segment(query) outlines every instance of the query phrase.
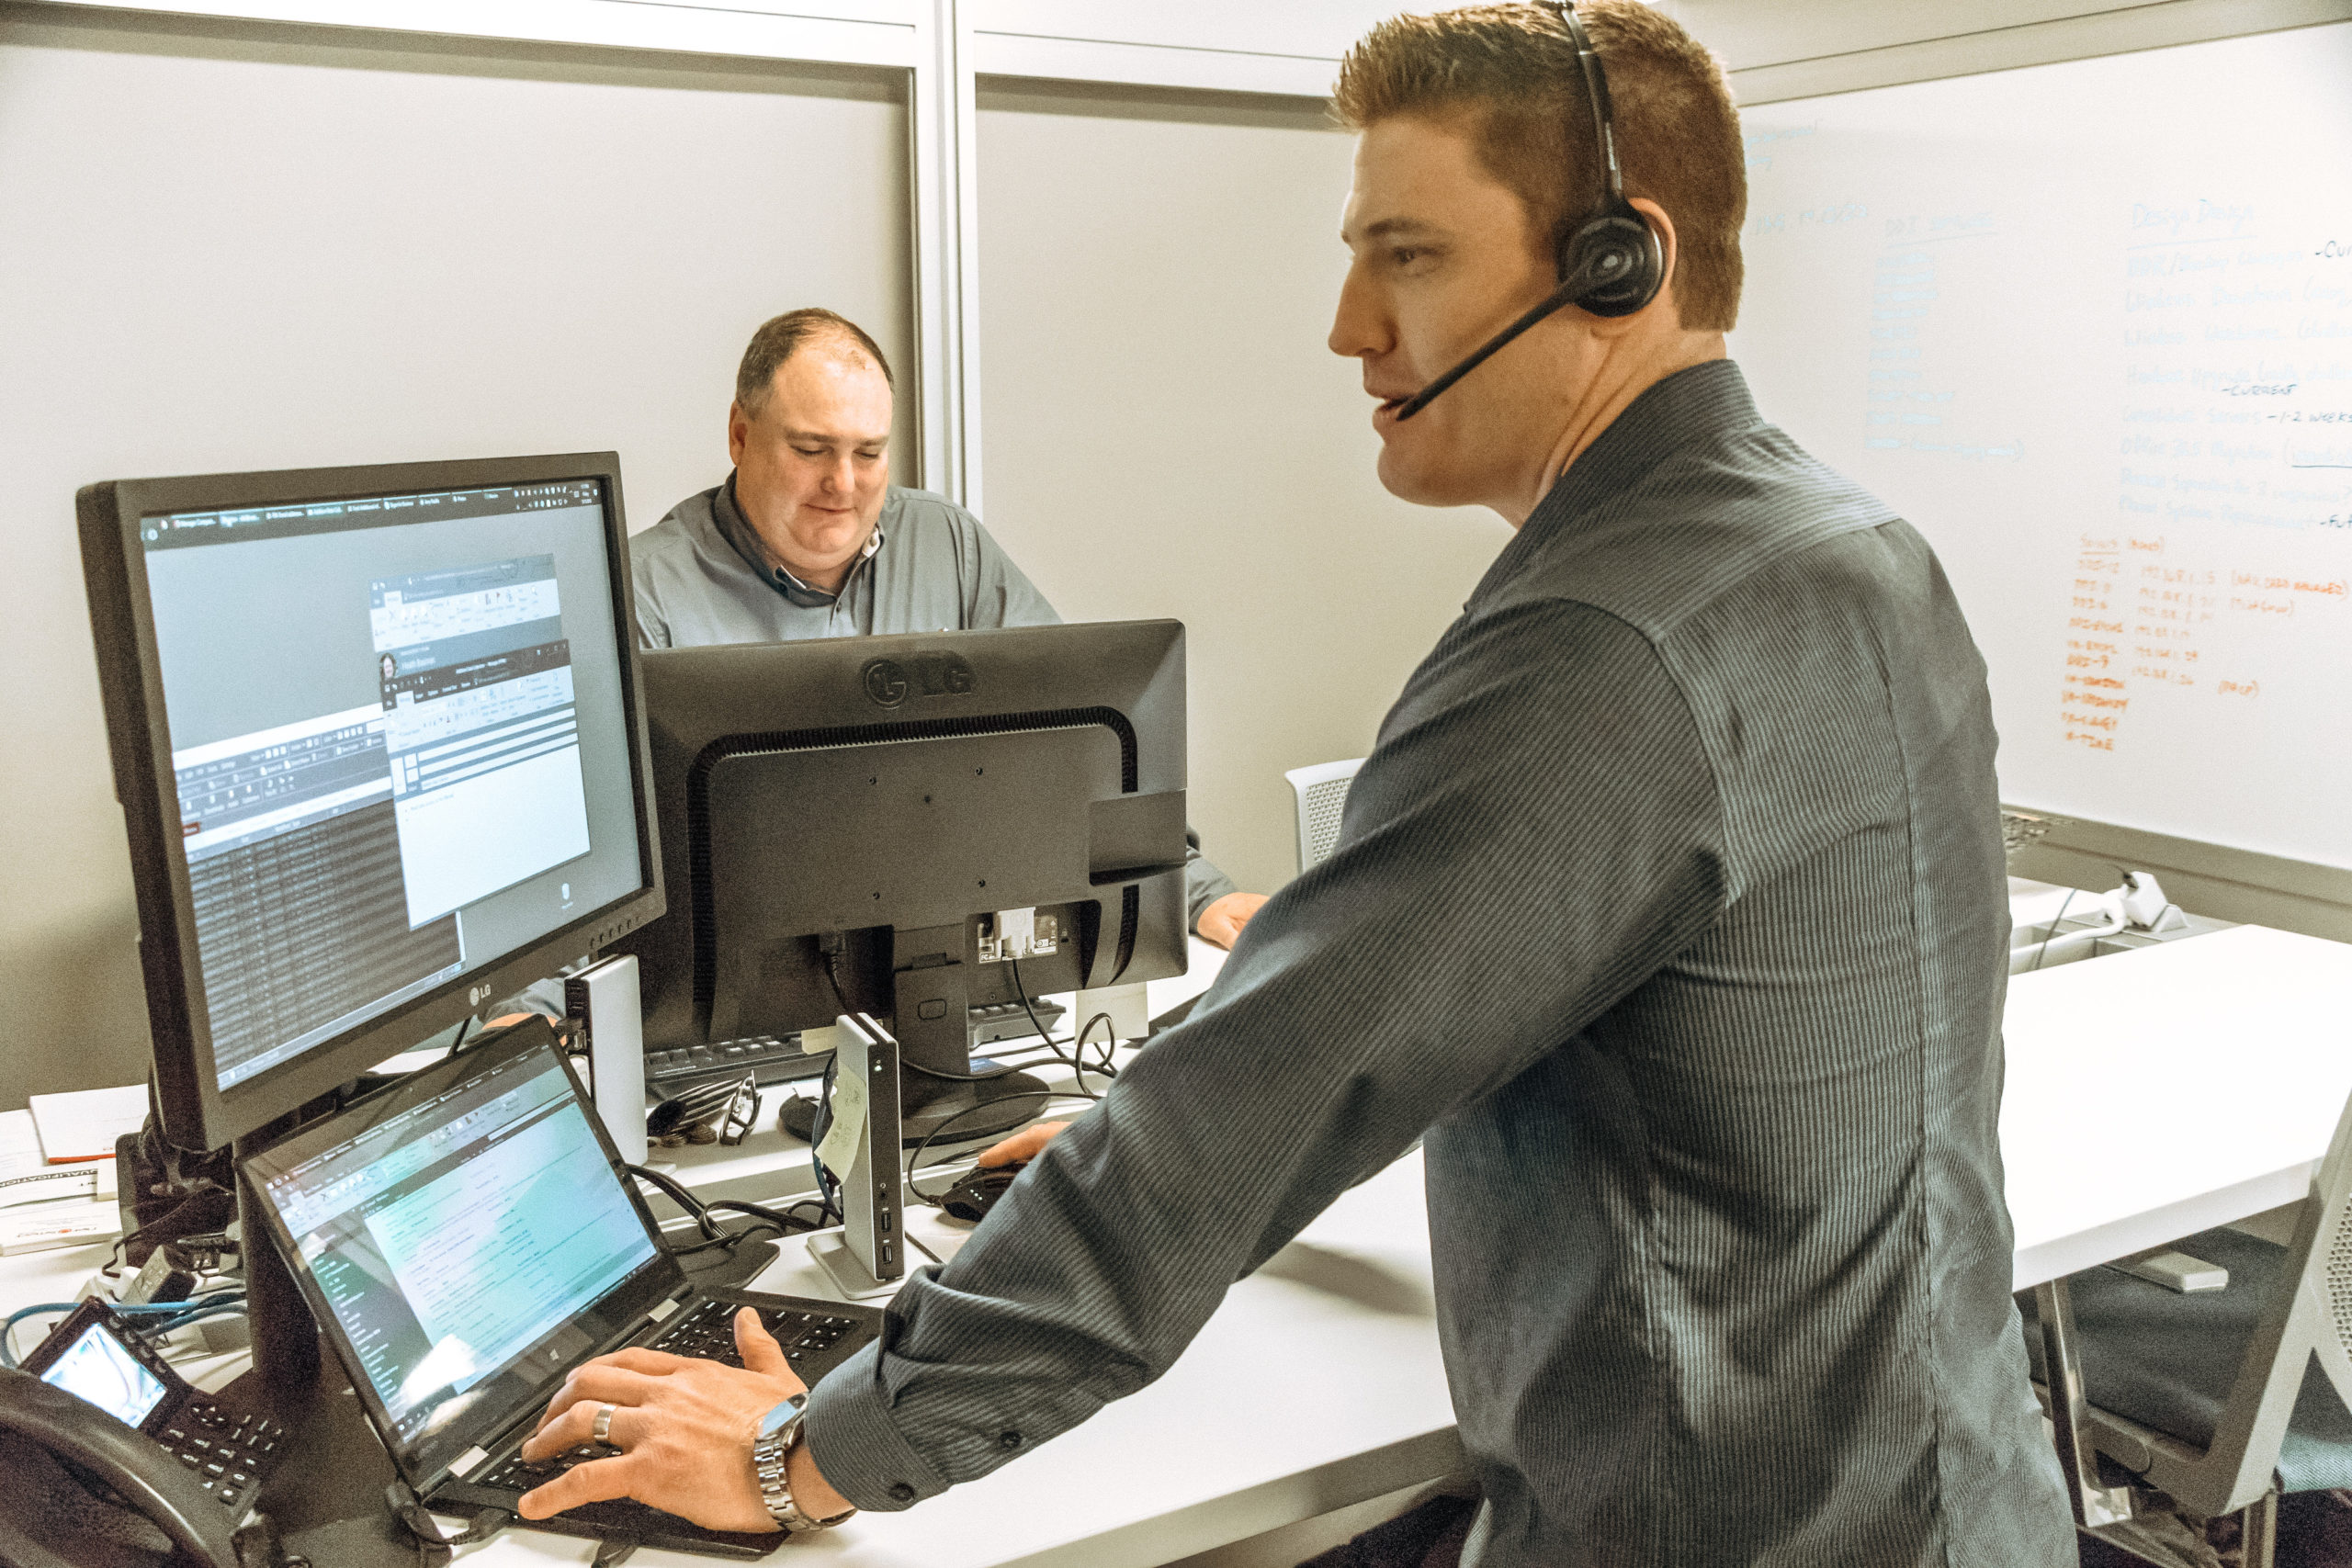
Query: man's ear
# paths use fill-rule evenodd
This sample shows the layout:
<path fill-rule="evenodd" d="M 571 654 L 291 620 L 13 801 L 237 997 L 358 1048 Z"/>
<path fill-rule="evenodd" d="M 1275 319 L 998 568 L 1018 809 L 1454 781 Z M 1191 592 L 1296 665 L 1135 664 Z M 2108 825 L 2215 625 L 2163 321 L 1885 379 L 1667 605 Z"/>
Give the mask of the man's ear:
<path fill-rule="evenodd" d="M 1679 324 L 1679 307 L 1673 305 L 1679 248 L 1674 225 L 1666 209 L 1647 197 L 1632 197 L 1629 203 L 1650 225 L 1658 237 L 1664 254 L 1664 275 L 1659 290 L 1649 305 L 1628 320 L 1636 319 L 1662 307 L 1669 310 Z"/>
<path fill-rule="evenodd" d="M 741 409 L 740 403 L 730 401 L 728 421 L 728 444 L 730 464 L 739 468 L 748 441 L 750 418 Z"/>

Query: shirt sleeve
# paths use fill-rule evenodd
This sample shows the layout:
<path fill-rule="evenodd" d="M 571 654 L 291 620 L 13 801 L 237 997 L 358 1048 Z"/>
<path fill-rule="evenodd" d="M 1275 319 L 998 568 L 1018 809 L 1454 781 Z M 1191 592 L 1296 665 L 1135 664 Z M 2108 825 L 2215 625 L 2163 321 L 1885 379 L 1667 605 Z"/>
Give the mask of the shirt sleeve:
<path fill-rule="evenodd" d="M 862 1508 L 895 1509 L 984 1473 L 1160 1376 L 1216 1309 L 1230 1283 L 1251 1273 L 1342 1192 L 1391 1163 L 1449 1111 L 1494 1092 L 1586 1028 L 1718 918 L 1727 883 L 1714 779 L 1688 705 L 1647 640 L 1613 617 L 1580 605 L 1539 601 L 1458 621 L 1415 676 L 1351 787 L 1335 852 L 1262 908 L 1192 1017 L 1136 1056 L 1093 1111 L 1049 1145 L 949 1265 L 913 1277 L 889 1308 L 882 1335 L 820 1382 L 806 1418 L 810 1450 L 825 1477 Z"/>
<path fill-rule="evenodd" d="M 1238 885 L 1203 854 L 1199 832 L 1188 825 L 1186 829 L 1186 852 L 1185 878 L 1188 929 L 1197 933 L 1200 919 L 1207 908 L 1222 897 L 1238 891 Z"/>
<path fill-rule="evenodd" d="M 1059 615 L 980 523 L 966 513 L 977 547 L 967 582 L 964 610 L 966 629 L 1062 624 Z"/>
<path fill-rule="evenodd" d="M 666 615 L 662 612 L 657 598 L 648 589 L 641 574 L 633 581 L 633 602 L 638 623 L 639 646 L 646 649 L 665 649 L 672 646 L 672 635 Z"/>

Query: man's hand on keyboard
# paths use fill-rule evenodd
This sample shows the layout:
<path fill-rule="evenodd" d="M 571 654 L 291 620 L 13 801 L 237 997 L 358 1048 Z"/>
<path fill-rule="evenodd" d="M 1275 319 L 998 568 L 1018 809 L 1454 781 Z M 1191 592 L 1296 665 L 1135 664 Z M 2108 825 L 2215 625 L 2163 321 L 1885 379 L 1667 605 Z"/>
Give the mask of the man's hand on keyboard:
<path fill-rule="evenodd" d="M 778 1403 L 805 1388 L 778 1344 L 748 1306 L 737 1314 L 734 1331 L 744 1368 L 635 1347 L 591 1360 L 574 1371 L 549 1404 L 536 1433 L 521 1450 L 527 1461 L 544 1461 L 594 1439 L 594 1420 L 605 1404 L 615 1406 L 606 1441 L 623 1450 L 617 1457 L 584 1461 L 522 1496 L 517 1507 L 526 1518 L 543 1518 L 584 1503 L 628 1497 L 718 1530 L 763 1531 L 777 1529 L 762 1499 L 750 1461 L 757 1422 Z M 844 1506 L 817 1475 L 803 1446 L 791 1471 L 795 1495 L 818 1515 Z"/>

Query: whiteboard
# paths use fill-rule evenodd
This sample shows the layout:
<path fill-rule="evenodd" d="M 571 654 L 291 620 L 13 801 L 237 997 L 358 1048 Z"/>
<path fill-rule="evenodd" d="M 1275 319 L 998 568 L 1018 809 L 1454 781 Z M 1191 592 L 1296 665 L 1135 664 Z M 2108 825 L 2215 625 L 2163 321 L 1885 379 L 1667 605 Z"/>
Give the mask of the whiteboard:
<path fill-rule="evenodd" d="M 1923 532 L 1945 564 L 1990 668 L 2005 802 L 2339 868 L 2352 862 L 2352 23 L 1764 106 L 1744 115 L 1750 186 L 1744 311 L 1732 343 L 1766 413 L 1820 457 L 1868 485 Z"/>

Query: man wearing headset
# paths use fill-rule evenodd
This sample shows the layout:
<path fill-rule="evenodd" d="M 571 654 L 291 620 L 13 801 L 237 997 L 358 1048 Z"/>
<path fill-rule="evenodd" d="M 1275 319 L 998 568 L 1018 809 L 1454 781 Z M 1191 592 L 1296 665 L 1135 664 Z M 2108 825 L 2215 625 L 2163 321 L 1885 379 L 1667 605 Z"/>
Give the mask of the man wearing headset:
<path fill-rule="evenodd" d="M 1387 488 L 1414 502 L 1491 506 L 1519 530 L 1385 719 L 1331 856 L 1267 903 L 1189 1021 L 1131 1066 L 1098 1109 L 1049 1141 L 960 1255 L 898 1296 L 891 1329 L 807 1395 L 756 1325 L 738 1327 L 748 1371 L 632 1349 L 572 1375 L 526 1453 L 560 1452 L 605 1417 L 622 1456 L 580 1466 L 524 1499 L 529 1516 L 624 1493 L 718 1527 L 804 1526 L 910 1504 L 992 1470 L 1157 1376 L 1242 1278 L 1339 1194 L 1424 1139 L 1440 1324 L 1464 1451 L 1484 1495 L 1460 1559 L 1485 1567 L 2060 1568 L 2075 1561 L 2067 1503 L 2027 1379 L 1996 1138 L 2007 919 L 1984 670 L 1935 558 L 1911 528 L 1761 420 L 1724 346 L 1737 304 L 1745 166 L 1721 69 L 1671 21 L 1633 0 L 1589 0 L 1583 27 L 1554 6 L 1501 5 L 1382 23 L 1345 60 L 1335 102 L 1361 137 L 1341 233 L 1352 254 L 1329 344 L 1362 363 Z"/>

